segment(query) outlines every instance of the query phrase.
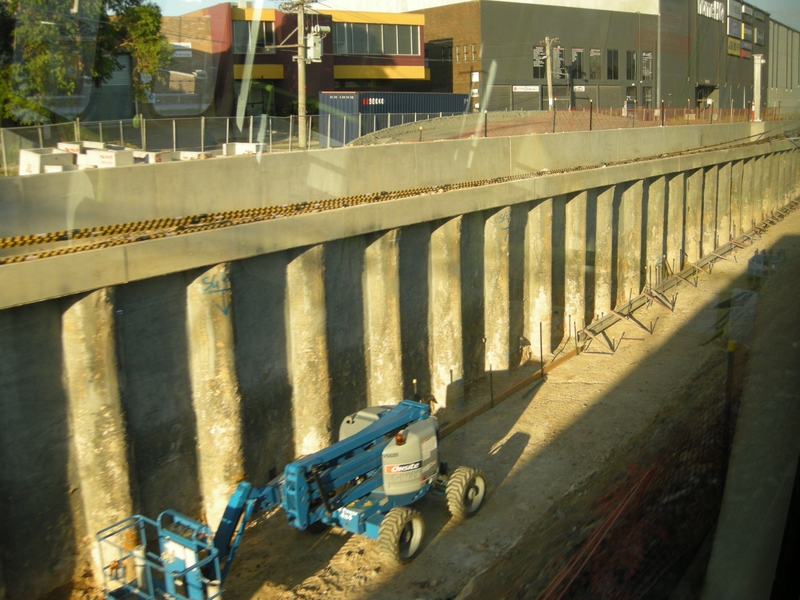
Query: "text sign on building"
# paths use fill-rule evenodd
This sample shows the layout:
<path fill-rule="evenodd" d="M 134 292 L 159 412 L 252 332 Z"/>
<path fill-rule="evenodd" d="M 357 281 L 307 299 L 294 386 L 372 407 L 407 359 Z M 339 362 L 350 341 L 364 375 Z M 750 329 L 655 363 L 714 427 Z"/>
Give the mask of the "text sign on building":
<path fill-rule="evenodd" d="M 536 68 L 540 68 L 545 67 L 546 54 L 544 47 L 540 46 L 535 46 L 533 52 L 533 66 Z"/>
<path fill-rule="evenodd" d="M 755 43 L 760 45 L 764 45 L 764 40 L 765 36 L 763 28 L 759 27 L 760 28 L 754 28 L 754 39 Z"/>
<path fill-rule="evenodd" d="M 727 54 L 734 56 L 740 56 L 740 41 L 738 38 L 734 38 L 728 37 L 727 40 Z"/>
<path fill-rule="evenodd" d="M 757 20 L 763 21 L 765 16 L 763 12 L 758 10 L 754 10 L 754 18 Z"/>
<path fill-rule="evenodd" d="M 741 48 L 745 50 L 752 51 L 753 49 L 753 44 L 750 42 L 742 39 L 741 44 Z"/>
<path fill-rule="evenodd" d="M 753 8 L 747 5 L 742 4 L 742 14 L 744 15 L 753 16 Z"/>
<path fill-rule="evenodd" d="M 739 39 L 741 38 L 741 21 L 729 17 L 727 20 L 727 35 L 735 37 Z"/>
<path fill-rule="evenodd" d="M 725 20 L 725 8 L 723 3 L 718 0 L 697 0 L 697 12 L 701 15 L 722 22 Z"/>
<path fill-rule="evenodd" d="M 173 49 L 173 58 L 192 58 L 192 44 L 189 42 L 172 42 L 171 45 Z"/>
<path fill-rule="evenodd" d="M 750 59 L 752 59 L 753 55 L 751 51 L 743 49 L 742 48 L 740 56 L 743 58 Z"/>
<path fill-rule="evenodd" d="M 512 85 L 512 92 L 522 92 L 533 93 L 540 92 L 540 85 Z"/>
<path fill-rule="evenodd" d="M 734 19 L 741 20 L 742 14 L 742 4 L 737 0 L 728 0 L 728 16 Z"/>
<path fill-rule="evenodd" d="M 584 85 L 575 85 L 573 88 L 575 92 L 585 92 L 586 90 L 586 86 Z"/>
<path fill-rule="evenodd" d="M 750 24 L 742 23 L 741 38 L 748 41 L 753 42 L 753 28 Z"/>
<path fill-rule="evenodd" d="M 642 52 L 642 79 L 646 81 L 653 79 L 653 52 Z"/>

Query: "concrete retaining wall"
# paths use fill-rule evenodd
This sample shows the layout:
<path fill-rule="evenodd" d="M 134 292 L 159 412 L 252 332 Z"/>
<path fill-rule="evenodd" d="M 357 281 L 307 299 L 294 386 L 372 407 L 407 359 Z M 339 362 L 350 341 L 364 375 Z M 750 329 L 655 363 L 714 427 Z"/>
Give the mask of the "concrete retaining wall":
<path fill-rule="evenodd" d="M 544 177 L 344 209 L 0 267 L 0 419 L 6 426 L 0 444 L 0 554 L 8 599 L 37 598 L 96 566 L 89 535 L 133 510 L 153 516 L 169 506 L 215 522 L 233 485 L 243 477 L 262 485 L 296 455 L 313 451 L 333 440 L 341 417 L 362 406 L 433 394 L 441 411 L 460 406 L 464 387 L 487 370 L 511 369 L 524 360 L 539 361 L 540 333 L 547 358 L 575 323 L 588 323 L 638 292 L 651 273 L 711 251 L 800 194 L 800 151 L 787 141 Z M 510 156 L 523 172 L 538 161 L 535 140 L 486 140 L 496 171 L 479 171 L 493 177 L 511 169 Z M 426 178 L 435 183 L 457 170 L 432 152 L 438 144 L 424 144 Z M 462 167 L 456 180 L 474 179 L 475 171 Z M 467 142 L 448 147 L 466 153 L 472 146 Z M 527 150 L 506 153 L 512 143 Z"/>

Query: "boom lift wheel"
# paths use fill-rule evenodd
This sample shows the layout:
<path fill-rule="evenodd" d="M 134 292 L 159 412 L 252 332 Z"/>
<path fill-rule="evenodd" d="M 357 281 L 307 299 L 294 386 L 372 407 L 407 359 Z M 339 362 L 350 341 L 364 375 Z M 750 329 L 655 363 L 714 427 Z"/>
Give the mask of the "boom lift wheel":
<path fill-rule="evenodd" d="M 378 539 L 379 552 L 388 560 L 398 565 L 407 563 L 414 559 L 420 548 L 425 530 L 423 518 L 417 510 L 407 507 L 394 507 L 387 513 L 380 525 Z"/>
<path fill-rule="evenodd" d="M 460 519 L 469 518 L 475 515 L 481 507 L 485 494 L 486 483 L 483 473 L 469 467 L 462 466 L 455 469 L 448 479 L 446 486 L 446 498 L 449 511 L 455 517 Z"/>

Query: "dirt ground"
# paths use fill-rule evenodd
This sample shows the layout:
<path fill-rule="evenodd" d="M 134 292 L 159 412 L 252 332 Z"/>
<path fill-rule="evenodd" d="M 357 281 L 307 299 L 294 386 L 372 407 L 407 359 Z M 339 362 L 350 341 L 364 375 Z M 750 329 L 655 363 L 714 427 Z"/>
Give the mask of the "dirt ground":
<path fill-rule="evenodd" d="M 667 414 L 690 419 L 681 400 L 689 391 L 703 389 L 703 382 L 716 385 L 723 376 L 726 335 L 714 336 L 735 289 L 748 287 L 745 275 L 747 261 L 756 249 L 785 245 L 788 258 L 800 253 L 800 247 L 785 242 L 800 233 L 800 211 L 769 229 L 752 247 L 736 251 L 736 261 L 717 261 L 711 274 L 700 275 L 697 287 L 681 283 L 674 312 L 657 305 L 636 313 L 645 325 L 659 318 L 653 336 L 629 324 L 616 324 L 609 333 L 618 340 L 625 331 L 625 339 L 614 356 L 595 346 L 552 371 L 543 384 L 527 387 L 442 440 L 440 457 L 452 466 L 465 465 L 484 470 L 488 486 L 486 502 L 477 517 L 459 524 L 449 517 L 443 498 L 431 493 L 417 504 L 426 521 L 425 545 L 418 559 L 401 569 L 382 564 L 374 540 L 349 535 L 335 528 L 317 536 L 291 528 L 280 513 L 253 523 L 248 530 L 226 584 L 226 598 L 245 599 L 343 598 L 438 599 L 485 596 L 493 588 L 501 598 L 509 574 L 494 570 L 497 564 L 511 563 L 515 547 L 538 548 L 539 560 L 518 567 L 541 569 L 527 578 L 538 583 L 523 596 L 543 586 L 563 561 L 564 553 L 588 537 L 578 528 L 597 519 L 589 508 L 606 492 L 631 452 L 645 449 Z M 485 379 L 470 389 L 464 411 L 489 400 L 488 383 Z M 495 393 L 531 372 L 523 367 L 509 375 L 494 378 Z M 561 542 L 548 551 L 555 538 Z"/>

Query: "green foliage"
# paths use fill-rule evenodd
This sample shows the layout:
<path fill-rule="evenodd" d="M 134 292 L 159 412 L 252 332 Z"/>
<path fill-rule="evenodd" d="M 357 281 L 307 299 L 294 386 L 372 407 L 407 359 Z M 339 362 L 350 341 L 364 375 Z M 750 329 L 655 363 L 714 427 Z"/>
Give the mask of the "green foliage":
<path fill-rule="evenodd" d="M 27 0 L 17 7 L 18 0 L 0 0 L 0 33 L 8 32 L 0 37 L 0 69 L 4 69 L 0 83 L 0 99 L 3 114 L 23 123 L 50 122 L 62 120 L 58 114 L 61 108 L 80 112 L 79 100 L 87 95 L 90 84 L 97 86 L 108 80 L 121 65 L 117 56 L 129 53 L 133 60 L 133 87 L 137 98 L 142 99 L 147 93 L 142 83 L 142 75 L 154 76 L 169 63 L 172 48 L 160 34 L 161 14 L 157 5 L 144 0 Z"/>

